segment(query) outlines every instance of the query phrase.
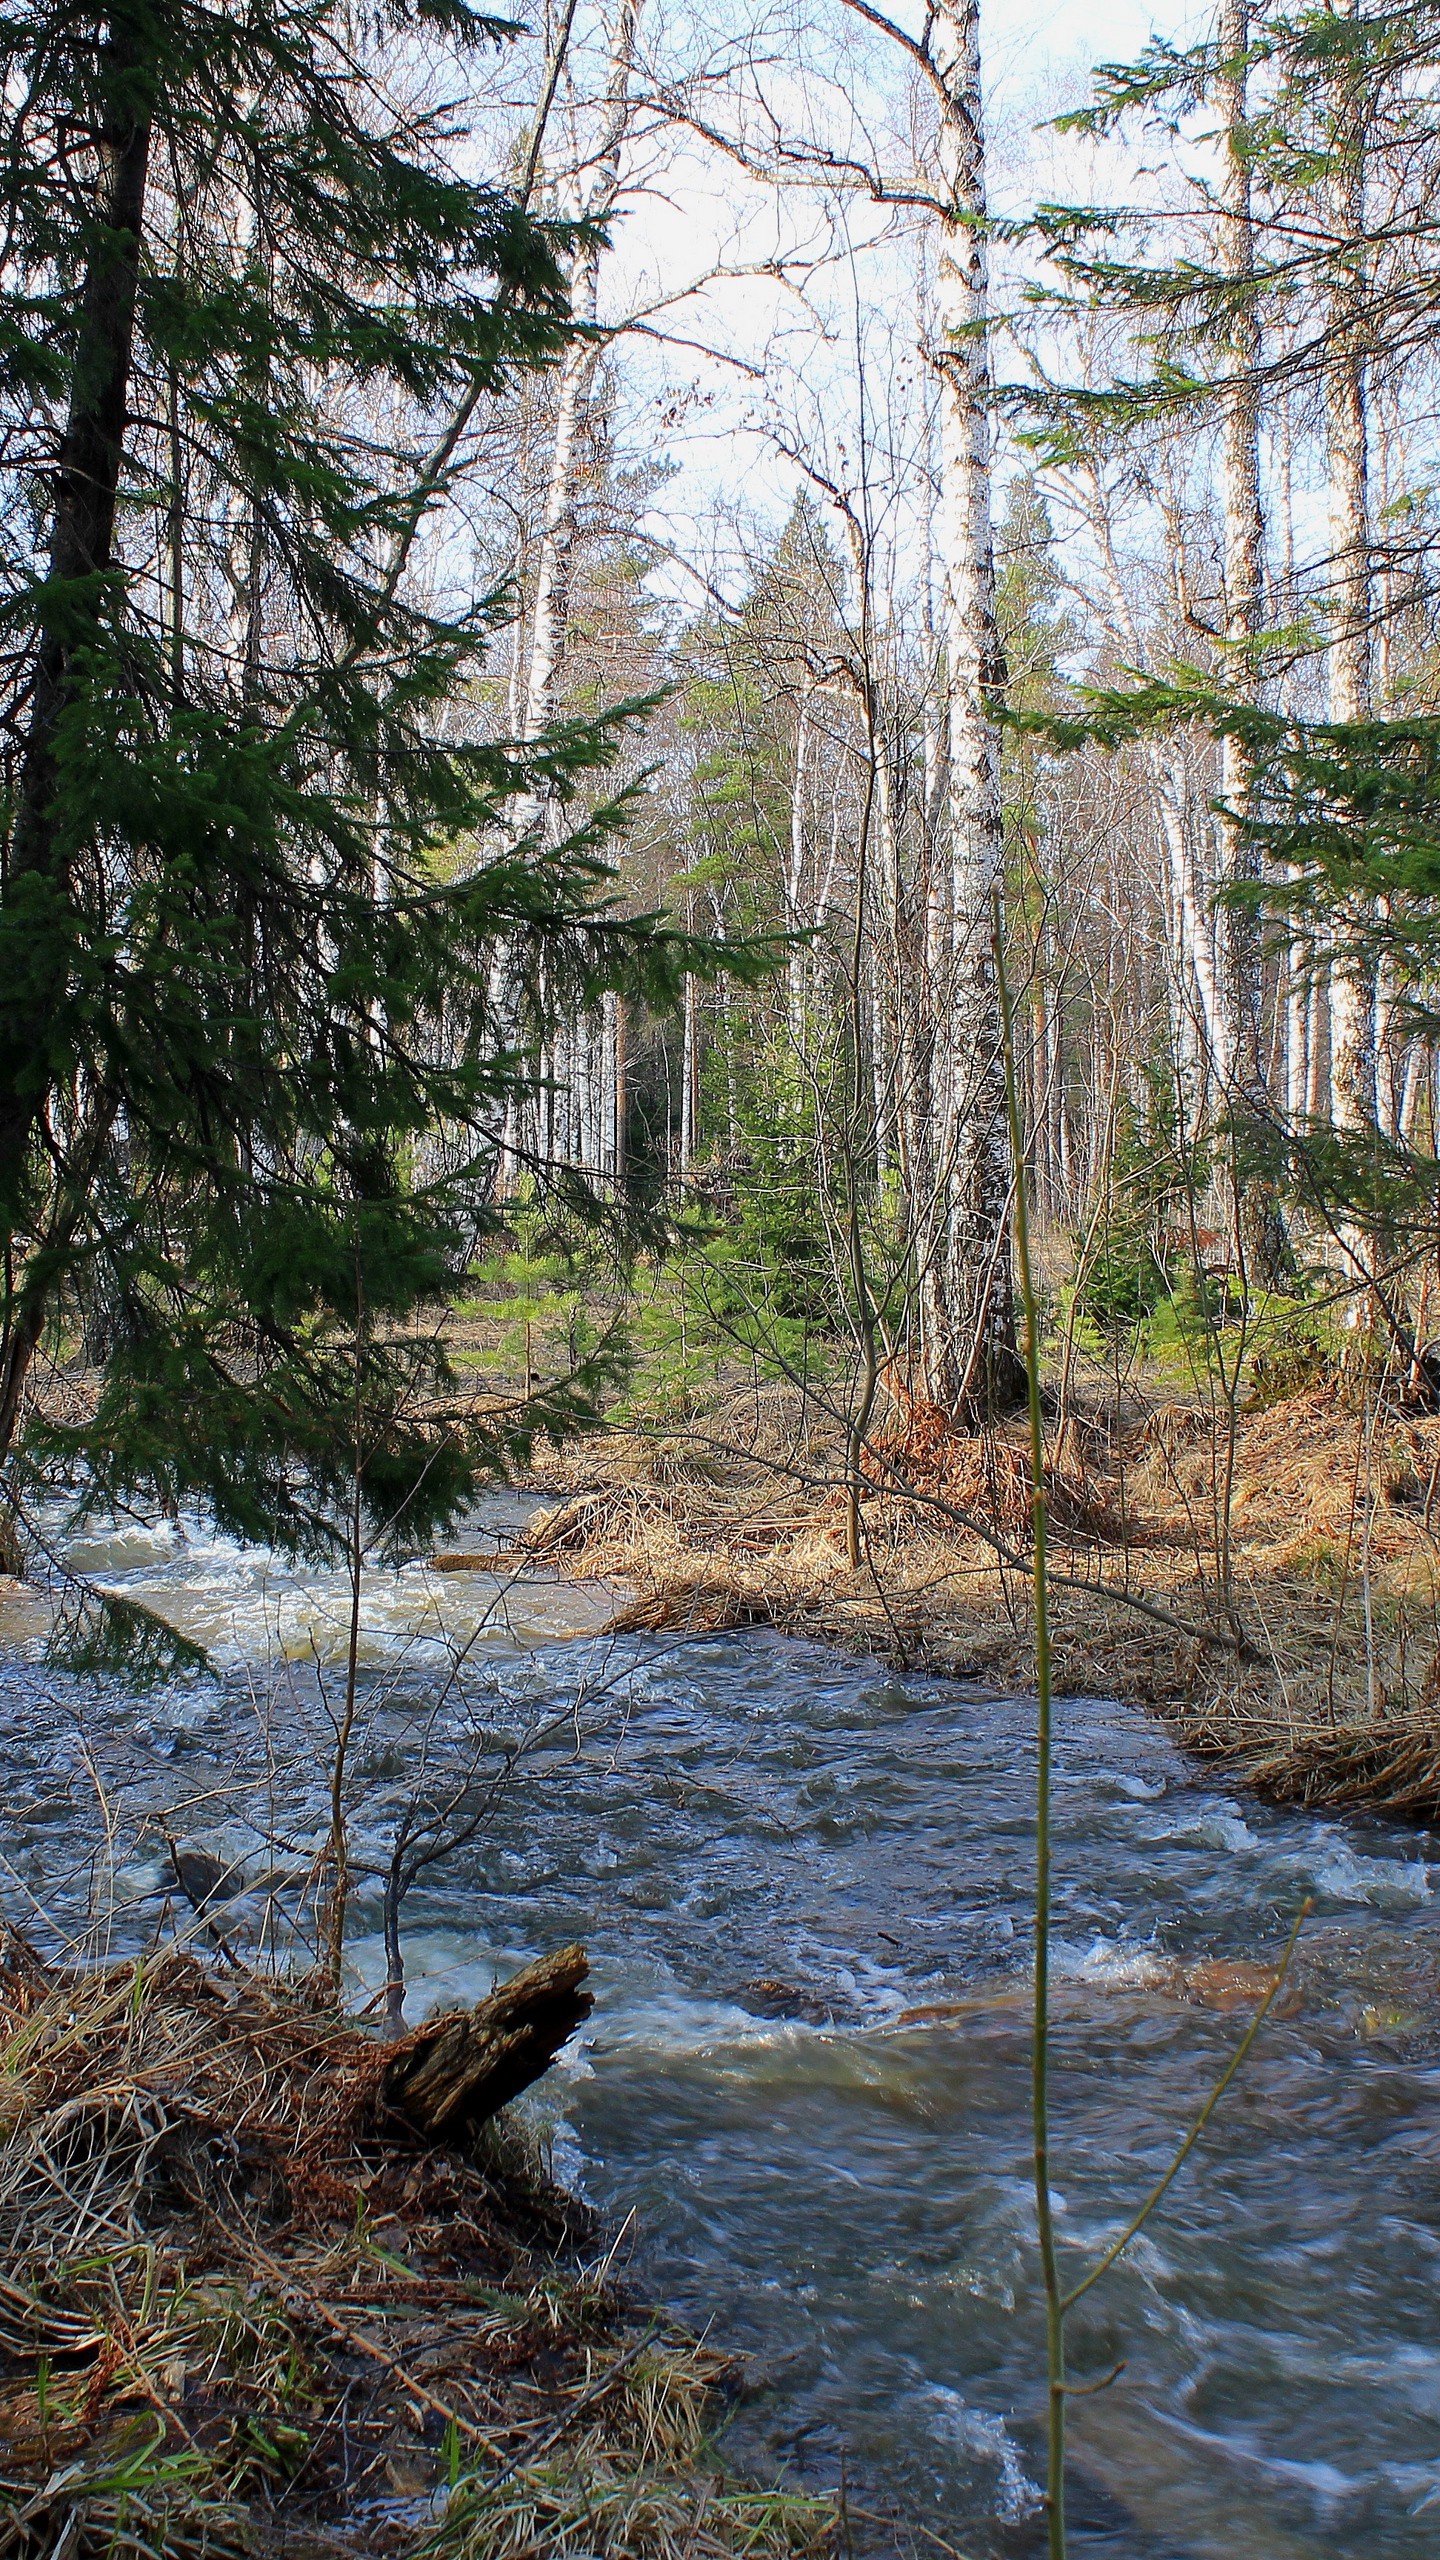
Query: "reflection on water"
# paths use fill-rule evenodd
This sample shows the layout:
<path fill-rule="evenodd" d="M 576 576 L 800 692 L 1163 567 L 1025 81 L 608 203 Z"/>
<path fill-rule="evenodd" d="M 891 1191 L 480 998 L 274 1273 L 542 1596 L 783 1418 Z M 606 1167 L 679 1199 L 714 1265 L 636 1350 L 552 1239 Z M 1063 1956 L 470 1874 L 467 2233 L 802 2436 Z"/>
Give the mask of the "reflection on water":
<path fill-rule="evenodd" d="M 586 2038 L 547 2089 L 562 2162 L 616 2218 L 635 2212 L 635 2280 L 757 2358 L 731 2437 L 737 2459 L 833 2480 L 843 2460 L 858 2505 L 903 2507 L 975 2558 L 1038 2551 L 1039 2329 L 1028 2158 L 1027 1899 L 1032 1855 L 1030 1709 L 937 1680 L 900 1679 L 756 1632 L 689 1642 L 546 1641 L 611 1601 L 531 1583 L 472 1656 L 495 1718 L 548 1712 L 586 1683 L 604 1702 L 581 1747 L 555 1744 L 517 1777 L 482 1834 L 410 1908 L 413 2008 L 486 1988 L 494 1970 L 576 1934 L 593 1947 L 599 1998 Z M 1275 1956 L 1303 1894 L 1315 1896 L 1290 2014 L 1274 2021 L 1159 2217 L 1072 2323 L 1076 2378 L 1125 2369 L 1108 2391 L 1073 2403 L 1075 2548 L 1100 2560 L 1431 2559 L 1440 2546 L 1440 1906 L 1431 1838 L 1374 1824 L 1313 1822 L 1226 1795 L 1189 1769 L 1139 1716 L 1081 1706 L 1066 1710 L 1058 1776 L 1057 2176 L 1066 2259 L 1077 2274 L 1154 2181 L 1240 2034 L 1258 1959 Z M 233 1677 L 134 1704 L 112 1688 L 85 1715 L 97 1773 L 128 1802 L 189 1802 L 188 1827 L 239 1855 L 264 1826 L 233 1780 L 261 1728 L 305 1724 L 304 1688 L 276 1692 L 238 1669 L 330 1622 L 336 1589 L 168 1531 L 94 1560 L 197 1628 L 225 1626 Z M 73 1718 L 81 1693 L 16 1662 L 0 1673 L 13 1909 L 30 1893 L 69 1909 L 89 1878 L 92 1784 Z M 366 1610 L 373 1677 L 367 1765 L 393 1787 L 448 1631 L 463 1642 L 500 1586 L 483 1577 L 411 1573 L 377 1580 Z M 321 1820 L 314 1736 L 269 1783 L 290 1836 Z M 362 1897 L 353 1956 L 361 1978 L 379 1980 L 378 1909 Z M 123 1939 L 154 1909 L 142 1898 L 116 1922 Z M 121 1883 L 140 1898 L 154 1882 L 142 1866 Z"/>

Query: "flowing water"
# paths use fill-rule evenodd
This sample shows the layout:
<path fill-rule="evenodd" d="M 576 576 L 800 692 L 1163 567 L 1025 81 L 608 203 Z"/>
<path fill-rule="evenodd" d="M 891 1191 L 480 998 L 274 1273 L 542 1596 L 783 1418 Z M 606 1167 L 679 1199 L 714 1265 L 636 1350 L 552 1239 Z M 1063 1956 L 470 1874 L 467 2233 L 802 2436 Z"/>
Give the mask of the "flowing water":
<path fill-rule="evenodd" d="M 598 2003 L 586 2035 L 546 2087 L 560 2168 L 620 2223 L 634 2284 L 755 2359 L 727 2441 L 737 2463 L 849 2488 L 857 2549 L 929 2548 L 870 2516 L 908 2517 L 974 2560 L 1037 2552 L 1041 2350 L 1028 2153 L 1027 1923 L 1032 1864 L 1033 1707 L 946 1681 L 900 1676 L 757 1632 L 686 1641 L 598 1636 L 609 1594 L 412 1570 L 373 1578 L 365 1602 L 361 1836 L 382 1840 L 427 1715 L 436 1750 L 483 1729 L 522 1738 L 569 1705 L 574 1727 L 541 1733 L 481 1829 L 407 1908 L 413 2015 L 572 1935 L 591 1946 Z M 1276 1812 L 1214 1785 L 1138 1713 L 1079 1703 L 1063 1709 L 1057 1785 L 1056 2181 L 1069 2279 L 1122 2228 L 1225 2065 L 1303 1896 L 1315 1897 L 1294 1984 L 1158 2216 L 1072 2320 L 1073 2373 L 1110 2386 L 1073 2402 L 1072 2546 L 1092 2560 L 1434 2560 L 1440 2530 L 1440 1854 L 1424 1832 Z M 318 1835 L 325 1699 L 343 1640 L 344 1589 L 178 1530 L 137 1528 L 79 1543 L 76 1560 L 158 1604 L 213 1646 L 223 1673 L 134 1700 L 41 1673 L 23 1603 L 0 1612 L 0 1745 L 8 1810 L 7 1907 L 72 1927 L 99 1896 L 117 1945 L 153 1925 L 164 1876 L 151 1847 L 129 1852 L 148 1807 L 251 1868 Z M 357 1973 L 379 1982 L 378 1910 L 368 1887 L 355 1910 Z"/>

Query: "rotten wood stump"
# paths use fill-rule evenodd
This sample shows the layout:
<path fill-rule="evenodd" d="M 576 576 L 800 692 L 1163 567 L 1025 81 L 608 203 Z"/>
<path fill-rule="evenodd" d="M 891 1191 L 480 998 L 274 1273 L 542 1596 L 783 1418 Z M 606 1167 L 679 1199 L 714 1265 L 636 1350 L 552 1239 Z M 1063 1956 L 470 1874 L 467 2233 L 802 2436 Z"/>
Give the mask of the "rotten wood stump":
<path fill-rule="evenodd" d="M 575 1943 L 531 1963 L 471 2009 L 431 2019 L 405 2037 L 392 2054 L 381 2083 L 383 2100 L 429 2138 L 453 2141 L 479 2126 L 540 2077 L 593 2007 L 593 1996 L 582 1987 L 590 1971 L 585 1948 Z"/>

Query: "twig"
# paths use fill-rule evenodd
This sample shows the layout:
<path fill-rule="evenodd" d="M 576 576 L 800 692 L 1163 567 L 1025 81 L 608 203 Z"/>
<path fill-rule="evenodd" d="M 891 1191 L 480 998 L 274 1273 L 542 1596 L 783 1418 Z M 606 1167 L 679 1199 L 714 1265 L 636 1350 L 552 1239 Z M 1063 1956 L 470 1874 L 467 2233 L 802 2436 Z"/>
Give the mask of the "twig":
<path fill-rule="evenodd" d="M 1046 2315 L 1046 2355 L 1048 2399 L 1046 2505 L 1050 2560 L 1066 2560 L 1064 2493 L 1065 2418 L 1064 2319 L 1068 2307 L 1060 2285 L 1049 2162 L 1049 1992 L 1051 1920 L 1051 1804 L 1052 1708 L 1047 1573 L 1048 1510 L 1039 1368 L 1039 1326 L 1031 1260 L 1024 1164 L 1024 1144 L 1015 1059 L 1010 993 L 1004 962 L 1002 897 L 997 886 L 994 901 L 994 946 L 1001 1019 L 1004 1078 L 1012 1160 L 1015 1170 L 1013 1210 L 1019 1285 L 1024 1316 L 1033 1529 L 1032 1560 L 1037 1699 L 1036 1874 L 1034 1905 L 1034 1988 L 1031 2096 L 1035 2200 Z"/>
<path fill-rule="evenodd" d="M 404 2391 L 475 2442 L 493 2450 L 494 2439 L 462 2413 L 437 2397 L 387 2350 L 342 2319 L 318 2293 L 299 2276 L 298 2271 L 273 2258 L 247 2233 L 234 2231 L 197 2198 L 226 2239 L 259 2268 L 281 2292 L 299 2295 L 329 2329 L 354 2351 L 364 2354 L 385 2368 Z"/>

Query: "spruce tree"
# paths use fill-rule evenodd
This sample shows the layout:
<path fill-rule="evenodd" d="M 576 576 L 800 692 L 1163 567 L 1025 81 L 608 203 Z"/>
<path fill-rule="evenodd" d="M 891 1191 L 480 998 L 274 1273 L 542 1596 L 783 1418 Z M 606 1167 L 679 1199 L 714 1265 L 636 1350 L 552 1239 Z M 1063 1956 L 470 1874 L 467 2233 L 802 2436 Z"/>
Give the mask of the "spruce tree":
<path fill-rule="evenodd" d="M 103 1500 L 203 1501 L 232 1533 L 322 1550 L 360 1483 L 366 1518 L 412 1540 L 455 1512 L 502 1447 L 588 1411 L 598 1378 L 580 1373 L 534 1409 L 486 1421 L 449 1366 L 434 1309 L 495 1220 L 496 1131 L 533 1071 L 533 1002 L 585 1004 L 614 984 L 666 1001 L 688 956 L 653 923 L 611 910 L 606 845 L 617 814 L 582 787 L 613 751 L 624 715 L 555 729 L 520 748 L 485 734 L 474 679 L 502 599 L 465 591 L 449 505 L 489 406 L 566 344 L 565 232 L 532 219 L 519 187 L 476 177 L 465 108 L 511 30 L 454 0 L 394 0 L 361 18 L 335 0 L 248 0 L 244 10 L 153 0 L 74 9 L 19 0 L 0 23 L 6 256 L 0 303 L 3 872 L 0 876 L 0 1458 L 11 1503 L 46 1457 Z M 82 1332 L 107 1357 L 98 1413 L 67 1430 L 28 1411 L 36 1352 Z M 512 807 L 565 813 L 516 840 Z"/>
<path fill-rule="evenodd" d="M 1068 293 L 1081 305 L 1123 315 L 1136 335 L 1136 368 L 1096 390 L 1067 388 L 1047 400 L 1034 430 L 1059 455 L 1161 432 L 1216 430 L 1223 470 L 1221 565 L 1208 667 L 1175 666 L 1161 682 L 1097 706 L 1099 731 L 1116 737 L 1186 719 L 1209 726 L 1217 743 L 1221 784 L 1214 811 L 1228 1057 L 1224 1078 L 1244 1267 L 1266 1287 L 1294 1279 L 1277 1211 L 1276 1182 L 1286 1167 L 1299 1198 L 1332 1225 L 1343 1262 L 1368 1283 L 1379 1254 L 1374 1220 L 1349 1212 L 1377 1195 L 1394 1172 L 1377 1124 L 1376 958 L 1399 970 L 1408 929 L 1397 906 L 1373 907 L 1386 864 L 1356 812 L 1391 807 L 1391 777 L 1414 771 L 1416 724 L 1382 719 L 1370 679 L 1378 625 L 1425 588 L 1424 553 L 1400 522 L 1377 528 L 1368 486 L 1375 392 L 1427 356 L 1435 341 L 1434 68 L 1440 16 L 1433 2 L 1266 9 L 1224 0 L 1210 35 L 1180 51 L 1157 39 L 1137 65 L 1102 67 L 1092 106 L 1062 122 L 1095 135 L 1144 124 L 1204 146 L 1193 183 L 1201 237 L 1165 251 L 1168 212 L 1049 206 L 1039 221 Z M 1265 1072 L 1260 913 L 1313 934 L 1312 965 L 1329 991 L 1332 1131 L 1286 1132 Z M 1322 418 L 1331 515 L 1327 554 L 1292 591 L 1265 553 L 1266 443 L 1281 410 Z M 1330 718 L 1306 720 L 1323 678 Z"/>

